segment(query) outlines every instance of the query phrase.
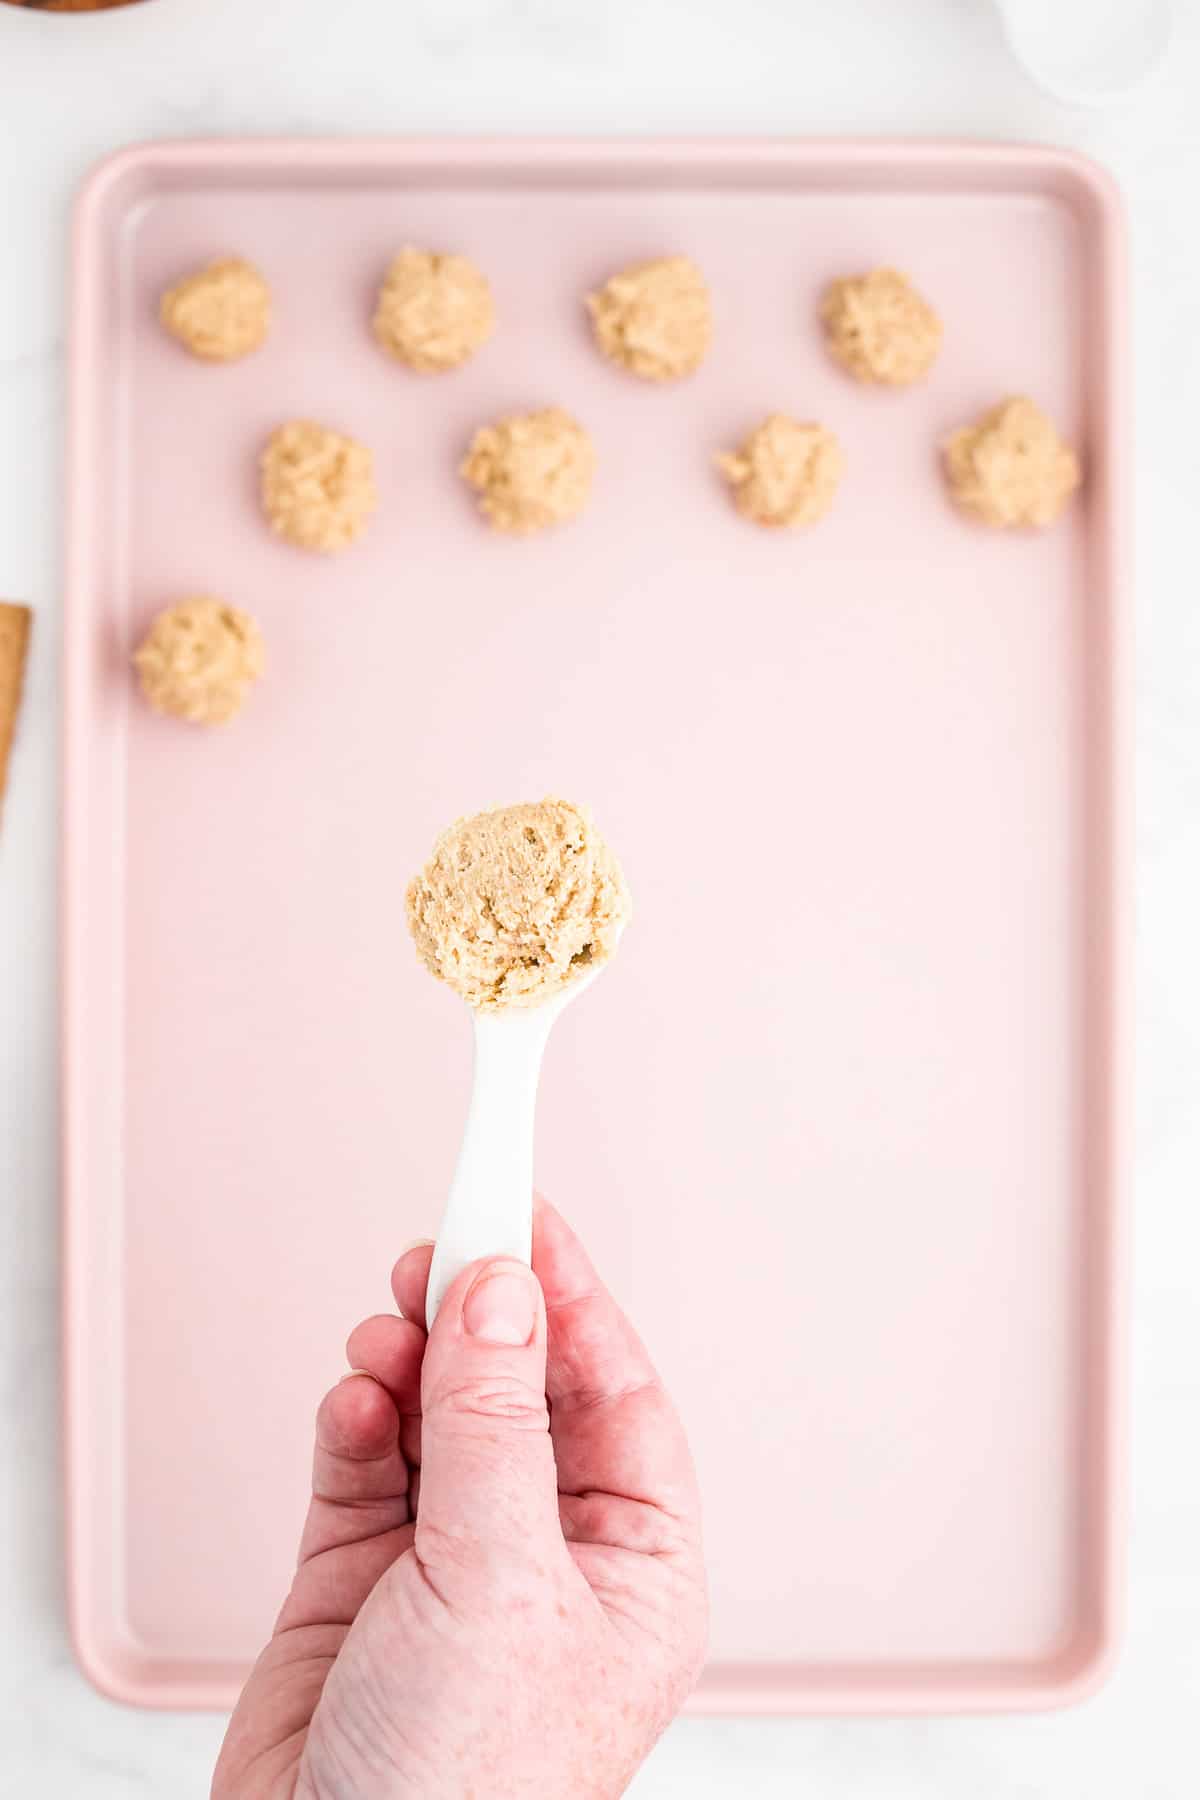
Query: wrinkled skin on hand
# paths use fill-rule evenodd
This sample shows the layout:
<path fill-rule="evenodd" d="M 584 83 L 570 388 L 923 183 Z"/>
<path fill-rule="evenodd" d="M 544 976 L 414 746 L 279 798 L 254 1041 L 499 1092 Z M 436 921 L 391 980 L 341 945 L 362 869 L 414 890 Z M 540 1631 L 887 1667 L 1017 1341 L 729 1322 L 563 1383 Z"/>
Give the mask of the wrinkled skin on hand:
<path fill-rule="evenodd" d="M 620 1794 L 689 1691 L 704 1660 L 707 1608 L 694 1474 L 681 1426 L 636 1334 L 600 1283 L 579 1243 L 553 1208 L 538 1204 L 533 1271 L 508 1260 L 474 1265 L 453 1284 L 428 1338 L 423 1313 L 430 1247 L 409 1250 L 392 1273 L 399 1313 L 365 1320 L 348 1339 L 349 1375 L 323 1399 L 318 1415 L 312 1499 L 291 1591 L 234 1713 L 213 1781 L 213 1800 L 494 1800 L 537 1795 L 542 1800 L 607 1800 Z"/>

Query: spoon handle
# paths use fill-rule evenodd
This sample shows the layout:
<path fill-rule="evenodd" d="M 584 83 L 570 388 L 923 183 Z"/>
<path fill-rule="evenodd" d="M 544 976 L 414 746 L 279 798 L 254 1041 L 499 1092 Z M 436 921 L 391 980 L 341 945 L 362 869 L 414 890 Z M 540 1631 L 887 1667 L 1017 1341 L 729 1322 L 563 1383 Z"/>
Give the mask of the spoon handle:
<path fill-rule="evenodd" d="M 531 1258 L 534 1118 L 540 1069 L 552 1020 L 549 1008 L 510 1016 L 476 1014 L 473 1085 L 461 1149 L 433 1255 L 426 1297 L 426 1322 L 431 1326 L 448 1287 L 467 1265 L 483 1257 L 508 1256 L 528 1263 Z"/>

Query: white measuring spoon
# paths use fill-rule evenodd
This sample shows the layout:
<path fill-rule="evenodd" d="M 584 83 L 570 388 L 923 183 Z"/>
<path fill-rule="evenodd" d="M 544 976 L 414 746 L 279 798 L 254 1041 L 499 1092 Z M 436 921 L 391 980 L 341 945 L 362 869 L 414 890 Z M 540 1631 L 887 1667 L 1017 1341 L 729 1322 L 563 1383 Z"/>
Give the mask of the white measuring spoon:
<path fill-rule="evenodd" d="M 1073 104 L 1098 106 L 1125 98 L 1146 80 L 1162 62 L 1170 42 L 1172 23 L 1172 0 L 996 0 L 1010 47 L 1032 78 L 1052 96 Z"/>
<path fill-rule="evenodd" d="M 532 1236 L 534 1119 L 541 1065 L 551 1029 L 566 1007 L 597 979 L 607 964 L 602 961 L 538 1006 L 474 1014 L 474 1067 L 472 1091 L 458 1161 L 434 1250 L 426 1295 L 426 1323 L 431 1326 L 449 1286 L 468 1264 L 485 1257 L 504 1256 L 530 1263 Z"/>

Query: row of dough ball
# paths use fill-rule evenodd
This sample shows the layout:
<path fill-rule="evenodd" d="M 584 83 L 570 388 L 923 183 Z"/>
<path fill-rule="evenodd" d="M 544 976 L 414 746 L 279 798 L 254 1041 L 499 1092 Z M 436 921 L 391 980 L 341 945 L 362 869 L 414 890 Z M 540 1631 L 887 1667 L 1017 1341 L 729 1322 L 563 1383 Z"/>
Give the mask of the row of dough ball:
<path fill-rule="evenodd" d="M 672 256 L 635 264 L 616 273 L 585 301 L 597 345 L 614 364 L 645 380 L 660 384 L 694 374 L 706 357 L 714 338 L 711 293 L 702 271 L 689 257 Z M 383 350 L 416 371 L 436 374 L 460 368 L 491 338 L 495 329 L 495 305 L 486 275 L 466 257 L 407 246 L 392 261 L 378 295 L 372 328 Z M 830 354 L 852 375 L 863 381 L 902 387 L 920 379 L 932 366 L 941 344 L 943 323 L 901 272 L 886 268 L 832 282 L 821 300 L 820 313 Z M 251 353 L 265 342 L 271 325 L 271 292 L 263 275 L 245 259 L 230 257 L 212 263 L 173 286 L 162 297 L 159 314 L 166 329 L 193 354 L 208 361 L 232 361 Z"/>
<path fill-rule="evenodd" d="M 962 509 L 992 525 L 1044 525 L 1055 517 L 1078 481 L 1077 460 L 1033 401 L 1019 398 L 1004 402 L 948 439 L 944 452 L 950 491 Z M 264 667 L 264 639 L 253 617 L 215 598 L 197 597 L 168 609 L 156 617 L 134 658 L 144 693 L 156 710 L 197 724 L 224 724 L 239 712 Z M 552 410 L 500 422 L 477 433 L 462 469 L 494 526 L 523 533 L 574 515 L 586 504 L 595 461 L 589 437 L 567 414 Z M 320 426 L 292 425 L 277 433 L 264 459 L 264 496 L 277 530 L 302 533 L 295 541 L 326 550 L 349 540 L 362 528 L 364 495 L 373 496 L 369 452 L 340 437 L 333 453 Z M 718 459 L 740 513 L 757 523 L 777 527 L 811 523 L 829 510 L 842 472 L 842 455 L 834 436 L 822 427 L 774 414 L 748 436 L 741 448 Z"/>
<path fill-rule="evenodd" d="M 944 450 L 951 495 L 964 510 L 991 525 L 1042 525 L 1053 521 L 1078 483 L 1078 461 L 1032 402 L 1015 398 L 952 436 Z M 560 408 L 502 420 L 477 433 L 461 469 L 488 520 L 500 531 L 526 534 L 575 516 L 587 502 L 595 466 L 594 450 L 583 428 Z M 695 372 L 712 343 L 712 300 L 702 271 L 687 257 L 673 256 L 629 266 L 586 298 L 597 344 L 612 361 L 647 381 L 671 381 Z M 262 461 L 262 503 L 273 528 L 289 542 L 313 551 L 337 551 L 356 541 L 377 503 L 370 452 L 353 440 L 303 420 L 280 428 Z M 462 366 L 493 334 L 496 312 L 487 278 L 468 258 L 409 247 L 395 256 L 380 291 L 373 322 L 379 344 L 414 370 L 439 373 Z M 927 375 L 940 349 L 944 328 L 935 310 L 898 270 L 883 268 L 830 283 L 819 311 L 830 353 L 857 380 L 893 386 L 907 386 Z M 767 526 L 809 524 L 828 511 L 842 472 L 841 450 L 826 427 L 773 415 L 735 452 L 718 459 L 741 513 Z M 168 289 L 161 303 L 162 322 L 192 352 L 210 360 L 232 360 L 260 346 L 270 326 L 270 292 L 263 275 L 242 259 L 227 257 Z"/>
<path fill-rule="evenodd" d="M 486 275 L 466 257 L 407 246 L 391 262 L 377 298 L 371 329 L 385 352 L 419 373 L 445 373 L 461 367 L 483 347 L 495 331 L 495 305 Z M 688 258 L 670 257 L 621 270 L 586 301 L 598 345 L 612 361 L 651 381 L 672 380 L 694 372 L 706 355 L 712 339 L 712 302 L 702 273 Z M 161 323 L 187 349 L 202 360 L 224 362 L 240 359 L 261 347 L 271 330 L 271 291 L 263 275 L 246 260 L 229 256 L 200 269 L 166 291 L 160 302 Z"/>
<path fill-rule="evenodd" d="M 1040 408 L 1026 396 L 1007 399 L 949 437 L 942 452 L 950 498 L 968 515 L 997 527 L 1041 527 L 1056 520 L 1079 481 L 1078 459 Z M 476 494 L 480 510 L 496 531 L 526 536 L 576 517 L 589 502 L 596 466 L 595 446 L 583 426 L 562 408 L 549 408 L 502 419 L 475 432 L 459 472 Z M 377 503 L 372 454 L 362 443 L 310 421 L 293 421 L 274 432 L 261 458 L 261 500 L 272 530 L 298 548 L 328 553 L 346 548 L 361 535 Z M 715 459 L 741 515 L 767 528 L 810 525 L 829 512 L 845 467 L 841 447 L 828 427 L 775 413 L 758 425 L 738 448 Z"/>

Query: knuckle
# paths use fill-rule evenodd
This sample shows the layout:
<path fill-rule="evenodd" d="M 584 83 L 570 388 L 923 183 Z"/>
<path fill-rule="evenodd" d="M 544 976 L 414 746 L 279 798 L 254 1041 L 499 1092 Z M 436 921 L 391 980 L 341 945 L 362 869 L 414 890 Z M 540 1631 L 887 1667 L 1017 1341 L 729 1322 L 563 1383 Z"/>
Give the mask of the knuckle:
<path fill-rule="evenodd" d="M 435 1396 L 435 1409 L 448 1421 L 476 1419 L 531 1430 L 547 1430 L 549 1424 L 545 1395 L 536 1391 L 518 1377 L 499 1373 L 491 1373 L 459 1378 L 445 1382 Z"/>
<path fill-rule="evenodd" d="M 433 1518 L 418 1521 L 414 1536 L 414 1549 L 419 1566 L 437 1588 L 443 1600 L 453 1595 L 463 1576 L 469 1577 L 470 1604 L 474 1615 L 482 1619 L 492 1607 L 500 1607 L 508 1620 L 535 1607 L 547 1579 L 547 1557 L 537 1535 L 519 1509 L 507 1509 L 500 1503 L 494 1521 L 495 1529 L 485 1537 Z"/>
<path fill-rule="evenodd" d="M 456 1526 L 444 1525 L 435 1519 L 426 1516 L 418 1518 L 414 1534 L 414 1548 L 418 1565 L 427 1575 L 434 1571 L 460 1569 L 474 1565 L 481 1559 L 476 1542 Z"/>

